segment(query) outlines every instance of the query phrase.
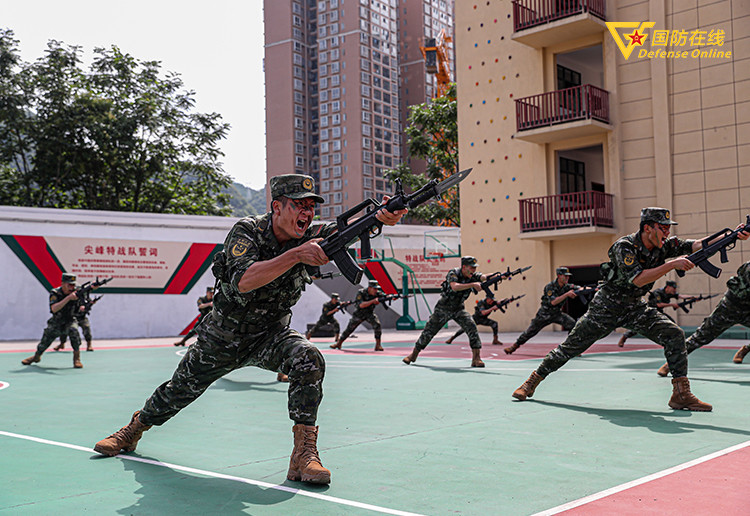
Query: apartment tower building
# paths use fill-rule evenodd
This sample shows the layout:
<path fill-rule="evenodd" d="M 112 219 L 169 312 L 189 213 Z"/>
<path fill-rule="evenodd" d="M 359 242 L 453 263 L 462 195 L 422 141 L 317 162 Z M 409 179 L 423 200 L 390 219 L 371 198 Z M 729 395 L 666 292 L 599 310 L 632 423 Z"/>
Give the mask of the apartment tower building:
<path fill-rule="evenodd" d="M 689 1 L 645 0 L 474 0 L 456 5 L 456 21 L 459 145 L 461 168 L 474 167 L 472 175 L 461 185 L 462 248 L 479 258 L 483 272 L 533 264 L 525 279 L 500 287 L 509 295 L 527 294 L 519 309 L 502 316 L 503 327 L 510 331 L 524 329 L 537 310 L 543 286 L 553 279 L 556 266 L 570 266 L 574 284 L 595 284 L 609 247 L 618 237 L 638 231 L 640 208 L 657 205 L 669 209 L 678 223 L 671 233 L 684 238 L 696 238 L 742 222 L 750 211 L 750 3 L 740 0 Z M 677 279 L 681 294 L 724 294 L 727 279 L 750 257 L 750 247 L 745 242 L 729 253 L 729 263 L 719 264 L 725 272 L 716 280 L 696 268 L 680 279 L 673 272 L 655 285 L 661 287 L 666 279 Z M 682 326 L 697 326 L 719 301 L 720 297 L 695 305 L 689 314 L 669 310 Z M 579 314 L 585 307 L 569 305 Z"/>
<path fill-rule="evenodd" d="M 317 188 L 326 201 L 319 213 L 323 219 L 333 218 L 369 197 L 381 198 L 392 191 L 392 185 L 385 179 L 384 172 L 400 164 L 403 157 L 400 114 L 404 106 L 402 99 L 407 97 L 417 103 L 423 102 L 433 94 L 429 80 L 417 80 L 419 73 L 414 66 L 408 67 L 409 83 L 414 85 L 405 97 L 401 83 L 401 68 L 399 64 L 399 38 L 403 38 L 414 61 L 420 61 L 419 45 L 425 34 L 437 35 L 441 28 L 452 26 L 452 12 L 445 0 L 320 0 L 268 0 L 264 2 L 265 52 L 267 177 L 288 173 L 305 173 L 315 177 Z M 404 17 L 410 12 L 420 12 L 419 22 Z"/>

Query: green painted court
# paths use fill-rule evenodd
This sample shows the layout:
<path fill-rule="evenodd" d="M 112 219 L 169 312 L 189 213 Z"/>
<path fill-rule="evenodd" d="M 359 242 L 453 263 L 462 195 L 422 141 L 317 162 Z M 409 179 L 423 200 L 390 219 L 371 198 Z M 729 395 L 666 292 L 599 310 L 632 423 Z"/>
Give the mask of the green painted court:
<path fill-rule="evenodd" d="M 171 339 L 97 342 L 97 351 L 83 354 L 84 370 L 72 369 L 70 352 L 49 352 L 33 367 L 19 364 L 35 343 L 0 343 L 0 514 L 277 514 L 333 515 L 342 514 L 519 515 L 570 510 L 590 514 L 643 514 L 685 514 L 685 502 L 691 514 L 715 514 L 726 498 L 712 496 L 711 481 L 718 482 L 739 498 L 729 502 L 738 512 L 723 510 L 724 514 L 746 514 L 750 496 L 743 492 L 750 458 L 743 452 L 750 441 L 750 418 L 747 401 L 750 390 L 750 364 L 732 365 L 731 358 L 743 341 L 722 340 L 689 356 L 692 392 L 715 407 L 712 413 L 674 412 L 666 406 L 671 392 L 671 381 L 654 373 L 665 360 L 660 349 L 637 338 L 617 352 L 615 334 L 543 381 L 531 402 L 516 402 L 510 397 L 548 350 L 561 340 L 562 333 L 542 333 L 509 360 L 498 346 L 484 346 L 485 369 L 471 369 L 468 344 L 444 345 L 446 329 L 411 367 L 400 363 L 414 342 L 415 332 L 385 332 L 383 342 L 387 352 L 374 354 L 368 331 L 347 342 L 344 351 L 328 350 L 328 339 L 313 339 L 325 353 L 327 366 L 318 445 L 323 463 L 333 473 L 330 487 L 317 487 L 285 480 L 292 445 L 291 422 L 286 416 L 286 384 L 275 382 L 275 373 L 252 368 L 241 369 L 216 382 L 204 395 L 170 421 L 145 433 L 134 454 L 102 459 L 91 450 L 95 442 L 125 425 L 157 385 L 169 378 L 184 348 L 171 347 Z M 603 495 L 649 488 L 648 475 L 670 479 L 668 470 L 698 459 L 712 459 L 714 453 L 731 463 L 709 477 L 700 474 L 700 465 L 682 469 L 684 489 L 643 496 L 641 502 L 612 502 L 591 513 L 581 499 L 607 501 Z M 506 343 L 515 336 L 501 333 Z"/>

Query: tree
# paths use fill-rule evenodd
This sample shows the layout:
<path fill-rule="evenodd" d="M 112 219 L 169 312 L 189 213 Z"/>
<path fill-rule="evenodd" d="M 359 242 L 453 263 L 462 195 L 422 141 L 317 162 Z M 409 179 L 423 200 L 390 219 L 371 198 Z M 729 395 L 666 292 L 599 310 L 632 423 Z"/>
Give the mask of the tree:
<path fill-rule="evenodd" d="M 434 99 L 430 102 L 409 107 L 408 127 L 404 130 L 408 139 L 407 150 L 410 157 L 426 161 L 426 170 L 424 175 L 414 173 L 407 163 L 403 163 L 386 174 L 389 180 L 400 179 L 405 186 L 412 190 L 417 190 L 432 179 L 440 180 L 458 171 L 458 143 L 456 85 L 452 83 L 445 96 Z M 420 206 L 410 211 L 411 217 L 432 225 L 437 224 L 460 225 L 460 218 L 458 189 L 454 188 L 443 194 L 443 201 Z"/>
<path fill-rule="evenodd" d="M 158 61 L 140 61 L 115 47 L 94 49 L 95 57 L 87 72 L 81 68 L 81 48 L 50 40 L 44 56 L 31 64 L 21 62 L 12 30 L 0 30 L 0 203 L 28 206 L 167 213 L 227 215 L 232 212 L 226 190 L 232 180 L 222 171 L 220 143 L 230 128 L 217 113 L 194 113 L 194 91 L 185 91 L 179 75 L 171 72 L 163 75 Z"/>

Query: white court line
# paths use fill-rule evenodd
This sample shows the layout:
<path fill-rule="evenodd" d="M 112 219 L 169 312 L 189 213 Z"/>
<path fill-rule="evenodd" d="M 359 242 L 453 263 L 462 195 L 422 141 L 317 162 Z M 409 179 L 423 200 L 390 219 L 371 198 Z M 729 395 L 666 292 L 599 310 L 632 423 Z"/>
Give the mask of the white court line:
<path fill-rule="evenodd" d="M 229 475 L 158 461 L 120 454 L 115 457 L 119 458 L 172 469 L 189 473 L 193 473 L 205 476 L 244 483 L 264 488 L 277 490 L 329 502 L 370 510 L 376 512 L 401 516 L 424 516 L 416 513 L 407 512 L 349 500 L 281 485 L 240 477 Z M 97 453 L 92 449 L 71 444 L 48 440 L 20 434 L 0 431 L 0 435 L 39 443 L 52 445 L 90 453 Z"/>
<path fill-rule="evenodd" d="M 551 516 L 586 504 L 643 484 L 650 482 L 686 469 L 744 448 L 750 446 L 750 441 L 745 442 L 671 468 L 611 488 L 558 506 L 532 515 L 533 516 Z"/>

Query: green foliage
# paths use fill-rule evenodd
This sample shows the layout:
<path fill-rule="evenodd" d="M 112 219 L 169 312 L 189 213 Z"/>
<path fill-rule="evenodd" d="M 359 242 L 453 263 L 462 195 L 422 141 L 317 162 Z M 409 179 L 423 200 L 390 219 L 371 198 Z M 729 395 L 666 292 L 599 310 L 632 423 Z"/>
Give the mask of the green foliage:
<path fill-rule="evenodd" d="M 162 76 L 159 62 L 138 60 L 115 47 L 95 49 L 95 58 L 87 72 L 81 68 L 81 48 L 51 40 L 43 57 L 30 64 L 21 61 L 12 31 L 0 29 L 0 203 L 27 206 L 144 212 L 221 215 L 230 215 L 229 196 L 225 190 L 231 183 L 219 160 L 223 155 L 217 145 L 226 135 L 229 127 L 217 113 L 194 113 L 194 91 L 184 91 L 182 80 L 174 72 Z"/>
<path fill-rule="evenodd" d="M 450 85 L 447 95 L 435 99 L 431 102 L 409 107 L 408 127 L 405 132 L 408 139 L 407 148 L 410 157 L 423 160 L 426 164 L 425 174 L 416 174 L 406 162 L 386 173 L 389 180 L 401 179 L 404 186 L 411 190 L 416 190 L 432 179 L 440 180 L 458 171 L 458 141 L 456 87 L 455 83 Z M 460 219 L 458 189 L 455 188 L 443 195 L 443 202 L 423 205 L 409 212 L 411 217 L 432 225 L 439 224 L 460 225 Z"/>
<path fill-rule="evenodd" d="M 262 214 L 266 212 L 266 198 L 265 189 L 254 190 L 239 183 L 235 182 L 224 191 L 231 196 L 230 203 L 232 210 L 232 216 L 239 217 Z"/>

